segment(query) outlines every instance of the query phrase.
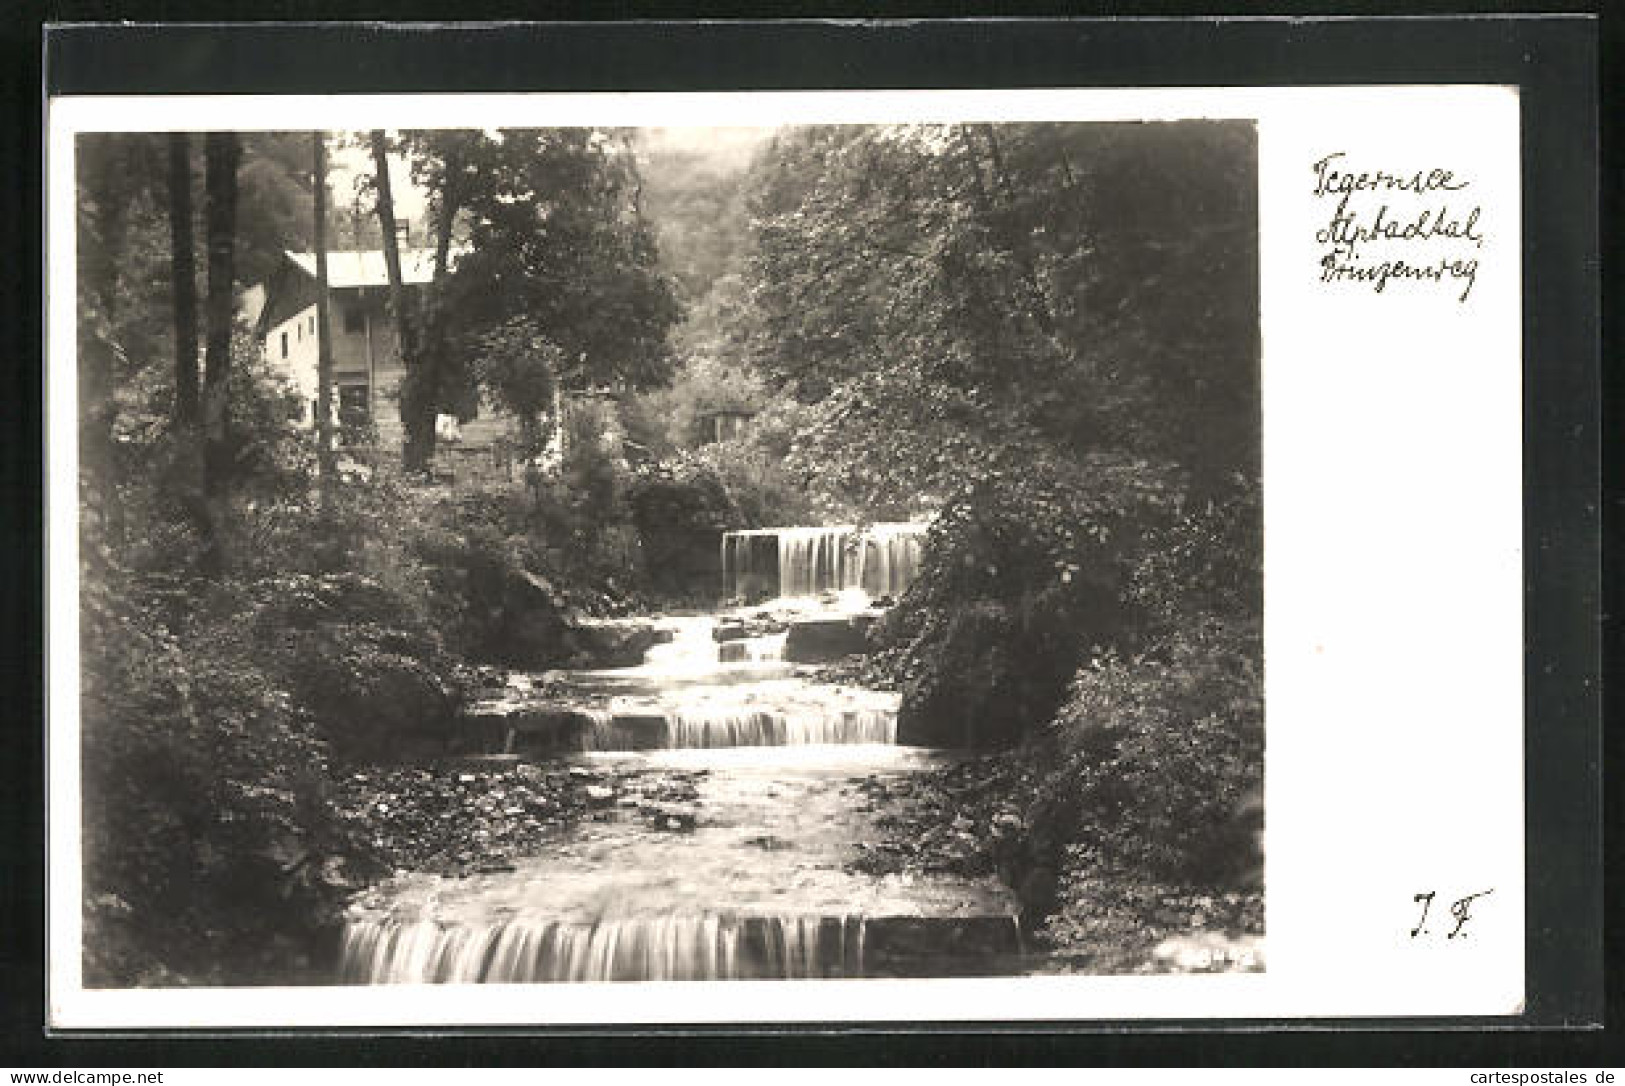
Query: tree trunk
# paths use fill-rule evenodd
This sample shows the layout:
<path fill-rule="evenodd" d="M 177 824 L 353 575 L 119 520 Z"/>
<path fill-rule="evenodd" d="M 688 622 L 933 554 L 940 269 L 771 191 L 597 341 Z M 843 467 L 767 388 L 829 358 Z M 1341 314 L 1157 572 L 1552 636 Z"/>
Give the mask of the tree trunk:
<path fill-rule="evenodd" d="M 448 152 L 444 175 L 445 179 L 436 214 L 433 277 L 426 305 L 419 312 L 422 336 L 418 358 L 418 387 L 425 402 L 423 409 L 427 417 L 424 442 L 426 447 L 425 462 L 431 461 L 438 441 L 434 423 L 447 394 L 448 348 L 445 333 L 445 314 L 442 309 L 444 280 L 449 270 L 449 253 L 455 218 L 460 209 L 461 193 L 460 175 L 461 165 L 454 152 Z"/>
<path fill-rule="evenodd" d="M 191 184 L 190 137 L 179 131 L 168 136 L 168 178 L 175 364 L 175 392 L 174 421 L 177 432 L 191 431 L 199 418 L 197 299 Z"/>
<path fill-rule="evenodd" d="M 448 270 L 449 252 L 455 218 L 460 209 L 461 189 L 460 183 L 461 163 L 458 158 L 448 155 L 445 165 L 445 181 L 436 222 L 436 234 L 434 279 L 438 284 Z"/>
<path fill-rule="evenodd" d="M 108 136 L 92 141 L 80 137 L 77 255 L 80 279 L 91 303 L 80 308 L 77 333 L 80 466 L 86 524 L 97 522 L 110 542 L 121 546 L 125 532 L 119 485 L 121 462 L 114 433 L 118 412 L 118 330 L 123 316 L 119 273 L 124 264 L 128 208 L 137 191 L 129 182 L 135 174 L 135 142 L 111 144 Z"/>
<path fill-rule="evenodd" d="M 315 421 L 318 440 L 318 480 L 321 505 L 324 511 L 331 509 L 336 486 L 336 463 L 333 428 L 333 369 L 327 248 L 327 169 L 325 132 L 312 132 L 314 213 L 313 232 L 317 277 L 318 390 Z"/>
<path fill-rule="evenodd" d="M 435 432 L 435 406 L 431 389 L 422 372 L 414 339 L 412 316 L 408 308 L 401 269 L 385 136 L 382 130 L 371 131 L 371 148 L 374 161 L 377 208 L 389 281 L 390 302 L 395 318 L 401 358 L 405 372 L 400 387 L 400 415 L 404 432 L 402 459 L 406 472 L 427 473 L 432 463 Z"/>
<path fill-rule="evenodd" d="M 206 137 L 206 234 L 208 250 L 208 278 L 205 315 L 207 334 L 202 410 L 203 424 L 203 493 L 209 519 L 203 564 L 206 573 L 220 574 L 229 564 L 225 531 L 231 465 L 227 431 L 228 386 L 231 369 L 231 341 L 234 318 L 234 268 L 237 189 L 237 169 L 241 152 L 238 136 L 231 132 L 210 132 Z"/>

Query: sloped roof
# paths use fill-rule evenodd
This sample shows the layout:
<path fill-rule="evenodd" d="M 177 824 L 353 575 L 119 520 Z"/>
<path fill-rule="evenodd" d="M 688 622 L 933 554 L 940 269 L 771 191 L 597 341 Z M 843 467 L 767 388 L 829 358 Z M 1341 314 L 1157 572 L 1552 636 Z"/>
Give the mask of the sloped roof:
<path fill-rule="evenodd" d="M 354 288 L 368 286 L 386 287 L 389 282 L 384 252 L 380 250 L 343 250 L 329 252 L 327 257 L 329 289 Z M 426 284 L 432 281 L 434 268 L 434 250 L 430 248 L 401 248 L 400 253 L 402 280 L 405 285 Z M 316 258 L 314 253 L 285 251 L 288 259 L 313 279 L 316 275 Z M 455 248 L 451 254 L 450 262 L 454 267 L 458 252 Z"/>

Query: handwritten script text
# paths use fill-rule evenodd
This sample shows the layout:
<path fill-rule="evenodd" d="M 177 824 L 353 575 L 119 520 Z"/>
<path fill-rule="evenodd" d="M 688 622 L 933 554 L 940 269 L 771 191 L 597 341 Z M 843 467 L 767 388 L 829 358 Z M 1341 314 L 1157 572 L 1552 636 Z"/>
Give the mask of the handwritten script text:
<path fill-rule="evenodd" d="M 1479 267 L 1477 254 L 1484 244 L 1483 209 L 1461 194 L 1471 183 L 1442 166 L 1405 171 L 1352 169 L 1344 152 L 1332 152 L 1313 163 L 1314 197 L 1328 208 L 1314 239 L 1322 248 L 1319 260 L 1320 283 L 1363 285 L 1382 295 L 1390 285 L 1460 285 L 1457 302 L 1465 302 L 1474 288 Z"/>

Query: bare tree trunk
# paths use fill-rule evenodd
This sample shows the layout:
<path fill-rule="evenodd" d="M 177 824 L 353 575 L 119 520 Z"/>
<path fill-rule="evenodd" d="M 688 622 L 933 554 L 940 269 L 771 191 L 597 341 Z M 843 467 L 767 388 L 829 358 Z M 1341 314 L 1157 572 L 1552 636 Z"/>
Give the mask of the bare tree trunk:
<path fill-rule="evenodd" d="M 421 370 L 413 334 L 413 324 L 406 300 L 397 239 L 385 133 L 375 128 L 371 133 L 371 148 L 374 161 L 377 204 L 390 291 L 390 304 L 395 317 L 401 357 L 405 371 L 400 388 L 400 414 L 404 431 L 402 455 L 405 471 L 418 473 L 427 472 L 432 461 L 435 426 L 433 394 Z"/>
<path fill-rule="evenodd" d="M 316 428 L 318 440 L 318 480 L 321 505 L 324 511 L 331 509 L 336 485 L 336 463 L 333 428 L 333 371 L 326 227 L 327 205 L 327 168 L 325 132 L 312 132 L 314 217 L 313 230 L 317 277 L 318 391 L 316 409 Z"/>
<path fill-rule="evenodd" d="M 174 420 L 177 431 L 187 431 L 195 427 L 199 417 L 197 298 L 191 187 L 190 137 L 185 132 L 176 132 L 168 135 L 168 178 L 175 364 L 175 393 Z"/>
<path fill-rule="evenodd" d="M 231 340 L 234 317 L 234 269 L 238 163 L 242 152 L 237 134 L 232 132 L 210 132 L 205 143 L 206 234 L 208 249 L 208 278 L 205 315 L 207 339 L 202 406 L 203 432 L 203 492 L 209 520 L 203 565 L 206 572 L 218 575 L 230 565 L 225 535 L 230 466 L 230 453 L 227 431 L 228 386 L 231 369 Z"/>

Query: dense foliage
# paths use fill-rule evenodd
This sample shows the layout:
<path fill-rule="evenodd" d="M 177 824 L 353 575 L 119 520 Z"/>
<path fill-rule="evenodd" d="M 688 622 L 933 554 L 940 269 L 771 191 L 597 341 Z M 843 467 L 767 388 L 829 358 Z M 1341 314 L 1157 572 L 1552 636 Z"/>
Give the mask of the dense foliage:
<path fill-rule="evenodd" d="M 1100 885 L 1237 885 L 1252 855 L 1245 800 L 1261 782 L 1259 427 L 1254 130 L 1248 124 L 1174 124 L 822 127 L 783 133 L 758 160 L 747 186 L 753 234 L 742 274 L 747 302 L 722 343 L 806 408 L 785 466 L 822 497 L 878 518 L 924 508 L 936 511 L 921 576 L 878 631 L 882 663 L 903 691 L 902 737 L 943 746 L 1024 747 L 1044 779 L 1027 821 L 1019 883 L 1035 916 L 1057 910 L 1051 931 L 1061 941 L 1101 926 Z"/>
<path fill-rule="evenodd" d="M 408 141 L 417 148 L 419 172 L 444 203 L 452 193 L 464 218 L 464 250 L 434 303 L 448 339 L 472 359 L 481 355 L 480 338 L 517 317 L 558 348 L 552 379 L 574 389 L 659 387 L 669 381 L 673 362 L 666 335 L 681 315 L 673 286 L 659 266 L 655 237 L 638 204 L 641 178 L 623 133 L 584 129 L 505 129 L 494 133 L 412 134 Z"/>
<path fill-rule="evenodd" d="M 1069 453 L 1103 449 L 1180 462 L 1202 484 L 1221 485 L 1231 473 L 1257 465 L 1256 217 L 1252 189 L 1253 134 L 1250 125 L 1127 124 L 805 129 L 780 137 L 754 181 L 755 243 L 749 262 L 752 324 L 742 332 L 752 362 L 822 409 L 822 425 L 806 437 L 805 459 L 843 467 L 837 481 L 861 498 L 944 491 L 972 458 L 1033 441 Z"/>
<path fill-rule="evenodd" d="M 749 360 L 811 407 L 788 461 L 817 489 L 878 517 L 925 504 L 941 509 L 926 572 L 887 628 L 907 672 L 905 728 L 985 743 L 1014 742 L 1051 716 L 1073 671 L 1094 645 L 1135 645 L 1151 634 L 1140 596 L 1187 592 L 1186 570 L 1142 568 L 1148 540 L 1193 504 L 1231 501 L 1258 477 L 1257 330 L 1253 132 L 1247 124 L 1177 124 L 830 127 L 796 130 L 779 138 L 752 174 L 753 245 L 747 265 L 752 317 L 734 333 Z M 1209 568 L 1218 583 L 1244 581 L 1245 569 Z"/>
<path fill-rule="evenodd" d="M 1142 654 L 1128 657 L 1107 650 L 1081 668 L 1053 725 L 1067 760 L 1052 777 L 1052 794 L 1066 839 L 1095 853 L 1085 860 L 1132 869 L 1177 882 L 1208 883 L 1244 875 L 1250 851 L 1242 808 L 1248 792 L 1262 787 L 1263 728 L 1257 625 L 1210 620 L 1174 634 Z"/>
<path fill-rule="evenodd" d="M 921 575 L 876 631 L 877 666 L 903 693 L 901 737 L 928 745 L 1018 749 L 1024 793 L 991 799 L 1011 880 L 1057 942 L 1084 940 L 1160 890 L 1206 901 L 1250 885 L 1262 758 L 1258 368 L 1254 130 L 1245 123 L 820 126 L 738 141 L 713 159 L 603 129 L 404 133 L 398 139 L 430 194 L 439 274 L 410 318 L 409 409 L 469 413 L 478 395 L 521 420 L 520 454 L 501 481 L 441 486 L 357 453 L 332 494 L 313 490 L 316 449 L 241 328 L 233 344 L 211 333 L 211 358 L 230 361 L 207 474 L 197 433 L 176 411 L 178 298 L 161 138 L 82 138 L 79 225 L 87 978 L 95 985 L 288 975 L 312 958 L 314 933 L 374 862 L 367 836 L 332 812 L 332 774 L 355 765 L 449 751 L 472 665 L 555 666 L 572 660 L 575 617 L 620 610 L 647 593 L 669 604 L 717 583 L 717 533 L 734 528 L 933 516 Z M 209 241 L 236 243 L 236 288 L 309 237 L 308 134 L 246 136 L 234 171 L 215 168 L 193 232 L 197 269 L 210 268 Z M 735 411 L 749 423 L 712 441 L 717 411 Z M 243 208 L 229 240 L 221 230 L 223 194 Z"/>
<path fill-rule="evenodd" d="M 199 167 L 167 174 L 161 137 L 83 137 L 79 146 L 82 671 L 81 736 L 87 983 L 93 986 L 159 983 L 307 981 L 329 950 L 320 943 L 344 899 L 377 868 L 370 837 L 335 812 L 333 778 L 357 765 L 437 756 L 455 748 L 471 664 L 551 665 L 570 659 L 572 617 L 615 606 L 616 576 L 633 585 L 639 568 L 623 500 L 627 468 L 606 452 L 604 411 L 573 411 L 562 464 L 550 479 L 470 491 L 404 482 L 387 462 L 346 459 L 336 492 L 317 492 L 315 436 L 297 427 L 298 406 L 273 375 L 241 320 L 210 348 L 208 364 L 219 394 L 207 474 L 197 424 L 176 412 L 176 280 L 165 212 L 173 183 L 197 186 Z M 303 247 L 311 214 L 308 135 L 244 137 L 241 157 L 213 159 L 194 234 L 212 299 L 254 283 L 286 247 Z M 648 350 L 644 376 L 658 380 L 661 354 L 637 327 L 659 334 L 660 280 L 646 275 L 655 324 L 606 310 L 598 332 L 564 322 L 547 328 L 579 353 L 546 355 L 547 375 L 593 365 L 603 351 Z M 510 410 L 550 410 L 550 384 L 531 396 L 522 358 L 482 374 Z M 598 251 L 581 254 L 582 289 L 604 287 L 591 262 L 618 258 Z M 602 237 L 604 222 L 583 211 L 570 238 Z M 208 260 L 209 244 L 234 248 L 235 265 Z M 630 226 L 626 245 L 648 246 Z"/>
<path fill-rule="evenodd" d="M 313 953 L 309 932 L 332 920 L 360 856 L 325 804 L 327 749 L 313 717 L 260 661 L 256 645 L 231 612 L 177 618 L 172 607 L 189 589 L 152 578 L 143 583 L 111 575 L 88 582 L 83 598 L 84 677 L 81 702 L 84 811 L 86 982 L 89 986 L 162 983 L 180 979 L 224 981 L 229 975 L 288 980 Z"/>
<path fill-rule="evenodd" d="M 932 523 L 921 576 L 883 627 L 904 682 L 903 734 L 929 744 L 974 747 L 1010 745 L 1024 738 L 1052 713 L 1088 645 L 1135 641 L 1144 629 L 1144 616 L 1127 589 L 1130 567 L 1140 553 L 1148 526 L 1168 517 L 1180 480 L 1134 459 L 1096 454 L 1076 462 L 1051 458 L 993 468 L 959 486 Z"/>

